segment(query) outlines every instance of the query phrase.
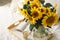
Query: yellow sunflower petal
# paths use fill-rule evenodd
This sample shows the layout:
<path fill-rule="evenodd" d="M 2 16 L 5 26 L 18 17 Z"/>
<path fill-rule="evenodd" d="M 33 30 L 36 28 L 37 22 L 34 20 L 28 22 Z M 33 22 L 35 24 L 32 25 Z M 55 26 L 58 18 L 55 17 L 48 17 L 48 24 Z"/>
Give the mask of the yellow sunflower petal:
<path fill-rule="evenodd" d="M 41 18 L 42 17 L 42 13 L 40 13 L 40 11 L 36 8 L 35 8 L 31 10 L 31 13 L 32 17 L 36 19 L 37 20 Z"/>
<path fill-rule="evenodd" d="M 46 14 L 50 14 L 51 13 L 50 8 L 46 8 Z"/>
<path fill-rule="evenodd" d="M 46 10 L 46 8 L 42 6 L 42 7 L 39 8 L 39 11 L 43 14 L 45 14 Z"/>
<path fill-rule="evenodd" d="M 39 4 L 40 4 L 40 1 L 38 0 L 33 0 L 36 2 Z"/>
<path fill-rule="evenodd" d="M 45 26 L 51 26 L 55 24 L 58 20 L 58 15 L 55 13 L 51 13 L 51 15 L 49 16 L 44 17 L 43 21 L 42 19 L 42 24 Z"/>
<path fill-rule="evenodd" d="M 37 8 L 41 6 L 39 2 L 33 1 L 30 3 L 30 7 L 32 8 L 36 7 Z"/>
<path fill-rule="evenodd" d="M 18 11 L 27 19 L 29 15 L 27 11 L 28 10 L 18 8 Z"/>
<path fill-rule="evenodd" d="M 28 22 L 31 24 L 35 24 L 36 22 L 35 18 L 34 18 L 30 16 L 28 18 Z"/>

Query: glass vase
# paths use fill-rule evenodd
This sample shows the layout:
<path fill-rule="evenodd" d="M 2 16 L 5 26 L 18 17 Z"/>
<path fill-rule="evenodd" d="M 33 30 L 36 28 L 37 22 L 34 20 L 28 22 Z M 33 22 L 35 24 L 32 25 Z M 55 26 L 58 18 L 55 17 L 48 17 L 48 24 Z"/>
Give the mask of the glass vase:
<path fill-rule="evenodd" d="M 33 31 L 33 39 L 36 40 L 51 40 L 53 37 L 54 36 L 53 33 L 50 32 L 48 28 L 40 27 L 38 29 L 34 28 Z"/>

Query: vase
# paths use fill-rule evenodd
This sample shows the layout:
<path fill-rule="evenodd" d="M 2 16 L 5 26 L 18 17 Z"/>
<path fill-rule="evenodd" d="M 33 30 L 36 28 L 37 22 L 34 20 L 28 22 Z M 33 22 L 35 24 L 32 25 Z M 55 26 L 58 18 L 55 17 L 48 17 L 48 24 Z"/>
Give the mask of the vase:
<path fill-rule="evenodd" d="M 51 40 L 53 38 L 54 34 L 50 32 L 46 27 L 46 29 L 43 27 L 39 27 L 38 29 L 34 28 L 33 31 L 33 39 L 36 40 Z"/>

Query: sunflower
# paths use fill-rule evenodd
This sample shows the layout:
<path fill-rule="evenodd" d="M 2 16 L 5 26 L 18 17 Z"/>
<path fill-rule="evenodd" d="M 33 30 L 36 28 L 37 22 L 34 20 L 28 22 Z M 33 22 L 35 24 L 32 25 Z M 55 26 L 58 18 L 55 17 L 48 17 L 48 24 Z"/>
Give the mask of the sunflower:
<path fill-rule="evenodd" d="M 27 10 L 18 8 L 19 12 L 21 12 L 23 16 L 27 19 L 30 24 L 35 24 L 36 22 L 35 18 L 31 17 L 28 13 Z"/>
<path fill-rule="evenodd" d="M 41 5 L 39 2 L 33 1 L 31 2 L 30 3 L 30 7 L 33 8 L 35 7 L 36 8 L 40 7 Z"/>
<path fill-rule="evenodd" d="M 31 16 L 37 20 L 41 18 L 42 17 L 42 13 L 39 13 L 41 12 L 37 9 L 39 8 L 33 8 L 31 11 Z"/>
<path fill-rule="evenodd" d="M 27 19 L 29 15 L 27 11 L 28 10 L 18 8 L 18 11 Z"/>
<path fill-rule="evenodd" d="M 38 0 L 33 0 L 36 2 L 40 4 L 40 1 Z"/>
<path fill-rule="evenodd" d="M 35 18 L 34 18 L 30 16 L 28 16 L 28 22 L 31 24 L 35 24 L 36 22 Z"/>
<path fill-rule="evenodd" d="M 46 8 L 46 14 L 50 14 L 51 12 L 50 8 Z"/>
<path fill-rule="evenodd" d="M 39 8 L 39 11 L 43 14 L 45 14 L 46 10 L 46 8 L 42 6 L 42 7 Z"/>
<path fill-rule="evenodd" d="M 52 13 L 49 15 L 45 16 L 43 20 L 42 19 L 42 24 L 45 26 L 49 26 L 50 27 L 58 21 L 58 15 L 56 13 Z"/>

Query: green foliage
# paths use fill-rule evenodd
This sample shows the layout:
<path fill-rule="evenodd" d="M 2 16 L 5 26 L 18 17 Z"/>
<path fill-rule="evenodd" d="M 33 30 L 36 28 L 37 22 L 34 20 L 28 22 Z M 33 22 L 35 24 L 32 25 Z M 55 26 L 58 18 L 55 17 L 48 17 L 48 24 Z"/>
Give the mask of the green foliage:
<path fill-rule="evenodd" d="M 40 18 L 34 26 L 34 24 L 30 24 L 30 30 L 31 32 L 34 27 L 37 29 L 40 27 L 41 24 L 42 26 Z"/>
<path fill-rule="evenodd" d="M 25 3 L 23 6 L 23 9 L 26 9 L 27 7 L 27 5 Z"/>
<path fill-rule="evenodd" d="M 42 3 L 40 4 L 44 4 L 45 2 L 45 0 L 38 0 Z"/>
<path fill-rule="evenodd" d="M 32 24 L 31 23 L 29 28 L 31 32 L 32 30 L 32 29 L 36 26 Z"/>
<path fill-rule="evenodd" d="M 51 7 L 51 12 L 55 11 L 54 10 L 54 6 L 52 9 Z"/>
<path fill-rule="evenodd" d="M 31 9 L 29 5 L 27 8 L 27 11 L 30 16 L 31 15 L 30 12 L 31 14 Z"/>
<path fill-rule="evenodd" d="M 29 4 L 25 4 L 23 7 L 24 10 L 25 8 L 30 16 L 31 10 L 31 6 L 30 8 Z"/>
<path fill-rule="evenodd" d="M 42 21 L 43 18 L 40 18 L 42 19 L 38 19 L 36 22 L 38 23 L 35 24 L 35 28 L 38 29 L 42 24 L 41 25 Z"/>
<path fill-rule="evenodd" d="M 48 7 L 52 7 L 52 4 L 48 3 L 47 3 L 43 6 Z"/>
<path fill-rule="evenodd" d="M 34 27 L 35 27 L 37 30 L 40 26 L 39 22 L 38 24 L 37 22 L 34 26 L 34 24 L 30 24 L 30 30 L 31 32 Z"/>
<path fill-rule="evenodd" d="M 39 23 L 36 23 L 35 26 L 36 29 L 38 29 L 40 25 Z"/>

